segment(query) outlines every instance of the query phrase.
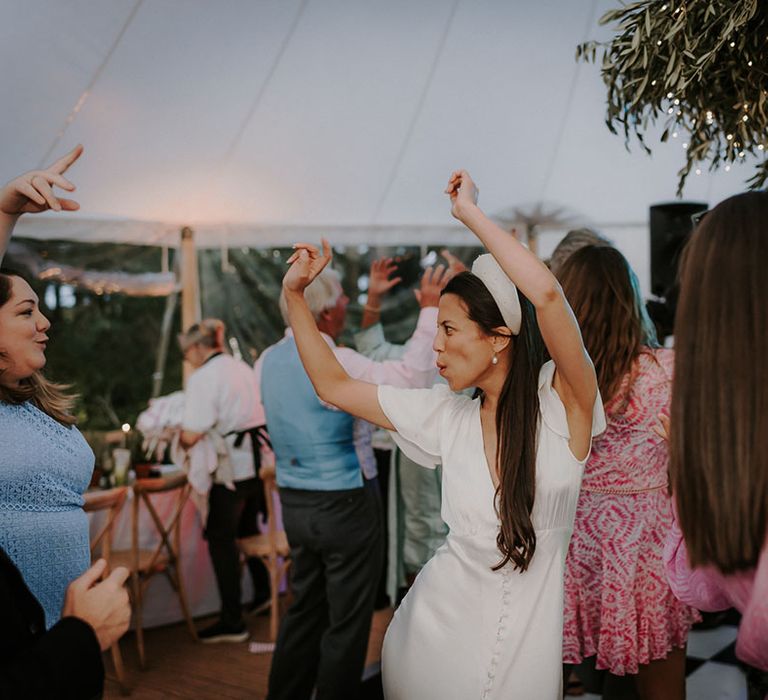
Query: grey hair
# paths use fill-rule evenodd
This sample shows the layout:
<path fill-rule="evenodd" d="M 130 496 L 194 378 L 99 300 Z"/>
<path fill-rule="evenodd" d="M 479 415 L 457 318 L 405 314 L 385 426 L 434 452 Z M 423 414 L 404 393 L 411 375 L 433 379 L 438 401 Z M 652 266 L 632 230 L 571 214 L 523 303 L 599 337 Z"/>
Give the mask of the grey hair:
<path fill-rule="evenodd" d="M 326 267 L 310 285 L 304 291 L 305 300 L 315 320 L 319 321 L 322 313 L 326 310 L 335 306 L 343 292 L 339 273 L 333 269 Z M 279 303 L 279 308 L 286 326 L 290 325 L 284 292 L 281 288 Z"/>
<path fill-rule="evenodd" d="M 553 274 L 557 275 L 565 262 L 572 254 L 584 247 L 591 245 L 596 245 L 613 246 L 612 242 L 593 229 L 587 228 L 580 228 L 569 231 L 556 246 L 550 258 L 547 262 L 549 267 Z"/>
<path fill-rule="evenodd" d="M 196 344 L 209 348 L 216 348 L 221 347 L 220 341 L 225 332 L 225 325 L 223 321 L 213 318 L 208 318 L 192 325 L 185 332 L 178 334 L 178 341 L 183 353 L 192 346 Z"/>

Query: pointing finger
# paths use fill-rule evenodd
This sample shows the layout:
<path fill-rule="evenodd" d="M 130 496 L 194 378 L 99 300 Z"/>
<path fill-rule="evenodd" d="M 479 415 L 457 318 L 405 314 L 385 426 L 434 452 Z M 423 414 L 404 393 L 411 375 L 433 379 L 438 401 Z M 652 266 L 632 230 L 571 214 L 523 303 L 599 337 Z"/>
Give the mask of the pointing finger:
<path fill-rule="evenodd" d="M 57 160 L 46 169 L 61 175 L 63 173 L 75 162 L 76 162 L 84 150 L 82 144 L 79 144 L 65 155 Z"/>

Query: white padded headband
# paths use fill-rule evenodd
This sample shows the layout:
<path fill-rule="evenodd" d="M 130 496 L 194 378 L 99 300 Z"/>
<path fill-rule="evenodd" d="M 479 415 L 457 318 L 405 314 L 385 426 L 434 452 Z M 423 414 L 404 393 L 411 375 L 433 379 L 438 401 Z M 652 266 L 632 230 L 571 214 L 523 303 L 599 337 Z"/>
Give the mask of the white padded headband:
<path fill-rule="evenodd" d="M 491 254 L 484 254 L 477 257 L 472 266 L 472 273 L 481 279 L 495 301 L 506 324 L 514 335 L 518 335 L 521 327 L 521 309 L 516 287 Z"/>

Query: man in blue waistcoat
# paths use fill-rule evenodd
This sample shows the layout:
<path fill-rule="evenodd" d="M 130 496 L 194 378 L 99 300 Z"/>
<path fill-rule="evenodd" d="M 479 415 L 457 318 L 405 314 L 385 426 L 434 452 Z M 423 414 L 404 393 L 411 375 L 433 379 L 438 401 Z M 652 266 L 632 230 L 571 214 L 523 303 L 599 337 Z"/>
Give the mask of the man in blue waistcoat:
<path fill-rule="evenodd" d="M 335 700 L 358 697 L 366 652 L 377 584 L 383 559 L 382 515 L 376 475 L 364 468 L 374 461 L 368 433 L 367 443 L 353 417 L 319 401 L 306 374 L 289 328 L 283 340 L 264 351 L 255 368 L 275 458 L 284 525 L 291 546 L 293 602 L 281 624 L 270 674 L 268 700 L 309 700 L 315 687 L 317 700 Z M 421 286 L 419 322 L 402 359 L 377 363 L 348 348 L 337 348 L 334 342 L 344 328 L 348 299 L 344 294 L 337 274 L 328 268 L 305 290 L 305 298 L 327 342 L 349 374 L 372 383 L 416 387 L 430 387 L 435 377 L 435 358 L 431 347 L 435 332 L 439 293 L 445 281 L 442 274 L 427 272 Z M 287 310 L 281 296 L 281 309 L 287 325 Z"/>

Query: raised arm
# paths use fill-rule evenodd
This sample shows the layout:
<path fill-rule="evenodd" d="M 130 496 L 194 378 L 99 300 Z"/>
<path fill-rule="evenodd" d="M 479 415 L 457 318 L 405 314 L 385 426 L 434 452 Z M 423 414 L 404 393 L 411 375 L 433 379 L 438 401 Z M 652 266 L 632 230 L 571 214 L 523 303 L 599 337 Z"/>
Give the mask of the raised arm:
<path fill-rule="evenodd" d="M 83 147 L 79 145 L 44 170 L 32 170 L 12 180 L 0 189 L 0 264 L 2 262 L 17 220 L 23 213 L 37 213 L 49 210 L 62 211 L 73 211 L 79 209 L 79 204 L 73 200 L 57 197 L 52 188 L 56 186 L 68 192 L 75 191 L 75 186 L 62 175 L 81 155 Z"/>
<path fill-rule="evenodd" d="M 380 408 L 376 385 L 353 379 L 349 376 L 319 332 L 315 320 L 304 299 L 304 290 L 317 276 L 331 260 L 331 249 L 327 240 L 322 240 L 323 249 L 322 256 L 316 247 L 308 244 L 295 244 L 296 251 L 288 261 L 291 265 L 283 280 L 283 287 L 291 326 L 301 360 L 318 396 L 323 400 L 348 413 L 390 430 L 395 429 Z"/>
<path fill-rule="evenodd" d="M 373 260 L 369 273 L 369 283 L 366 302 L 363 308 L 363 314 L 360 327 L 364 330 L 378 323 L 380 318 L 382 299 L 392 287 L 401 281 L 401 277 L 393 277 L 397 270 L 397 262 L 391 256 Z"/>
<path fill-rule="evenodd" d="M 419 287 L 413 291 L 420 307 L 416 328 L 410 338 L 403 344 L 394 344 L 386 341 L 381 324 L 378 323 L 355 334 L 354 341 L 359 353 L 378 363 L 403 360 L 401 371 L 403 381 L 397 381 L 390 369 L 383 373 L 391 379 L 377 380 L 375 373 L 368 376 L 357 375 L 357 377 L 378 384 L 384 383 L 399 386 L 431 386 L 434 380 L 436 354 L 431 350 L 435 337 L 437 322 L 437 310 L 441 292 L 451 276 L 443 265 L 436 268 L 429 267 L 423 272 Z M 414 380 L 413 371 L 421 372 L 425 369 L 429 370 L 426 384 Z M 427 359 L 427 367 L 424 366 L 424 349 L 428 350 Z M 413 378 L 409 382 L 405 375 L 409 373 Z"/>
<path fill-rule="evenodd" d="M 569 425 L 577 412 L 591 417 L 598 386 L 593 365 L 585 349 L 577 322 L 555 277 L 539 259 L 512 236 L 489 219 L 477 205 L 478 190 L 467 172 L 460 170 L 453 173 L 445 190 L 452 200 L 452 214 L 475 234 L 494 257 L 511 280 L 535 307 L 539 327 L 546 346 L 556 366 L 555 386 L 569 414 Z"/>

